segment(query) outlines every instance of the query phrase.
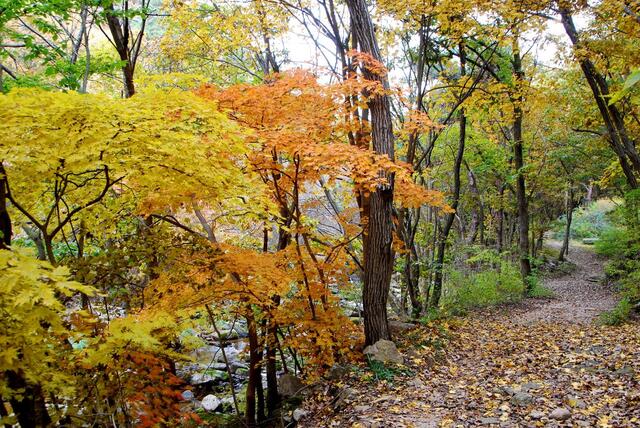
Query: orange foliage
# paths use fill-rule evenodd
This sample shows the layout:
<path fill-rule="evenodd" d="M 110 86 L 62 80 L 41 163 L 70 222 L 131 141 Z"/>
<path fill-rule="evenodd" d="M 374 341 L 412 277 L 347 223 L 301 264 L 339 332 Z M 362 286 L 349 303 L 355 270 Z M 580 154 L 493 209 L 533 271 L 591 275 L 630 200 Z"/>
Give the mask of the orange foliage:
<path fill-rule="evenodd" d="M 329 367 L 338 359 L 349 356 L 359 341 L 361 334 L 338 305 L 337 290 L 350 286 L 349 276 L 357 270 L 348 251 L 354 239 L 360 236 L 365 219 L 359 219 L 349 206 L 334 219 L 342 228 L 342 234 L 321 233 L 314 225 L 314 194 L 321 186 L 338 191 L 346 189 L 366 194 L 387 183 L 387 176 L 395 179 L 395 199 L 404 206 L 435 205 L 447 209 L 441 193 L 426 189 L 414 183 L 410 166 L 373 152 L 365 145 L 349 144 L 349 134 L 358 132 L 366 137 L 368 125 L 352 121 L 352 105 L 344 101 L 355 95 L 375 96 L 377 89 L 361 76 L 335 86 L 321 86 L 312 74 L 301 70 L 273 75 L 262 85 L 239 84 L 226 89 L 204 86 L 195 91 L 200 97 L 214 101 L 217 107 L 245 128 L 247 145 L 253 148 L 247 155 L 248 164 L 261 178 L 276 209 L 272 221 L 279 231 L 277 245 L 269 251 L 241 248 L 230 243 L 204 243 L 199 250 L 178 252 L 176 262 L 152 284 L 157 305 L 169 304 L 173 307 L 192 308 L 211 303 L 221 303 L 239 316 L 258 317 L 277 327 L 283 338 L 282 344 L 299 352 L 309 366 L 320 369 Z M 360 54 L 355 57 L 359 63 L 377 73 L 385 72 L 382 66 Z"/>

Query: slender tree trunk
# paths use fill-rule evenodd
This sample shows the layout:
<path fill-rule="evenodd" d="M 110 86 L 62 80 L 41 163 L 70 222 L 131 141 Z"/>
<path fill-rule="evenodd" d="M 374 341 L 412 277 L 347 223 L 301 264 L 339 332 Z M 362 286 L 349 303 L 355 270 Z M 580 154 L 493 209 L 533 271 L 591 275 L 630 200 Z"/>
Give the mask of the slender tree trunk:
<path fill-rule="evenodd" d="M 573 189 L 567 189 L 566 198 L 566 219 L 565 230 L 564 234 L 563 243 L 559 253 L 558 260 L 561 262 L 565 260 L 565 256 L 568 254 L 570 238 L 570 234 L 574 204 L 574 198 Z"/>
<path fill-rule="evenodd" d="M 266 364 L 267 386 L 267 410 L 269 418 L 273 418 L 278 410 L 280 403 L 280 399 L 277 382 L 277 369 L 276 364 L 277 340 L 275 336 L 277 332 L 275 323 L 271 322 L 266 326 L 266 341 L 267 345 L 266 350 Z"/>
<path fill-rule="evenodd" d="M 11 243 L 12 233 L 12 225 L 7 206 L 7 181 L 4 166 L 2 162 L 0 162 L 0 249 L 5 249 L 9 247 Z"/>
<path fill-rule="evenodd" d="M 498 224 L 496 234 L 496 249 L 498 253 L 502 253 L 504 246 L 504 209 L 503 205 L 504 201 L 504 186 L 501 184 L 500 189 L 499 197 L 500 205 L 497 214 L 498 219 L 497 220 Z"/>
<path fill-rule="evenodd" d="M 409 208 L 403 208 L 399 210 L 400 234 L 405 246 L 405 262 L 403 272 L 403 280 L 406 290 L 406 295 L 409 299 L 411 304 L 411 317 L 418 318 L 422 312 L 422 304 L 419 287 L 420 271 L 417 261 L 419 260 L 417 249 L 415 242 L 416 227 L 420 216 L 420 209 L 416 210 L 414 216 Z M 416 216 L 415 220 L 411 218 Z"/>
<path fill-rule="evenodd" d="M 615 105 L 608 105 L 609 89 L 606 80 L 603 75 L 598 72 L 593 62 L 583 55 L 579 60 L 580 66 L 594 96 L 596 103 L 607 129 L 609 143 L 616 154 L 628 184 L 633 189 L 638 188 L 638 180 L 636 175 L 640 174 L 640 157 L 634 143 L 630 138 L 626 129 L 622 115 Z M 569 10 L 565 8 L 560 8 L 561 19 L 566 32 L 575 48 L 581 46 L 578 33 Z"/>
<path fill-rule="evenodd" d="M 446 214 L 443 226 L 438 240 L 436 261 L 434 268 L 434 285 L 430 305 L 434 308 L 438 307 L 442 292 L 443 276 L 443 271 L 447 239 L 455 218 L 456 212 L 459 206 L 461 183 L 461 166 L 463 161 L 466 139 L 466 118 L 465 109 L 461 107 L 459 111 L 459 137 L 457 154 L 455 159 L 453 171 L 454 184 L 451 207 L 455 212 Z M 463 79 L 466 74 L 466 60 L 464 43 L 459 43 L 460 65 L 460 71 Z"/>
<path fill-rule="evenodd" d="M 9 400 L 13 411 L 17 417 L 19 424 L 24 428 L 29 427 L 45 427 L 51 425 L 51 419 L 47 411 L 43 393 L 39 384 L 29 384 L 22 373 L 11 370 L 7 370 L 3 372 L 8 382 L 8 387 L 15 391 L 21 391 L 20 398 L 14 397 Z M 7 208 L 7 183 L 6 174 L 2 162 L 0 162 L 0 230 L 2 234 L 0 241 L 0 249 L 7 249 L 11 246 L 12 228 L 11 220 Z M 4 406 L 4 403 L 0 401 L 0 406 Z"/>
<path fill-rule="evenodd" d="M 260 364 L 261 357 L 258 352 L 259 344 L 256 325 L 253 315 L 246 316 L 249 341 L 250 358 L 249 375 L 245 398 L 246 402 L 245 417 L 246 423 L 248 427 L 256 427 L 256 394 L 257 384 L 262 382 Z M 251 311 L 250 307 L 246 310 Z"/>
<path fill-rule="evenodd" d="M 372 344 L 381 339 L 390 339 L 387 312 L 387 302 L 394 260 L 394 252 L 392 246 L 393 223 L 392 218 L 394 177 L 390 174 L 387 178 L 387 184 L 379 186 L 369 197 L 369 214 L 365 220 L 364 271 L 363 300 L 366 344 Z M 388 156 L 394 160 L 394 140 L 389 97 L 385 95 L 376 95 L 369 99 L 368 106 L 371 116 L 371 133 L 374 152 Z M 382 61 L 366 0 L 348 0 L 347 4 L 351 18 L 354 36 L 358 42 L 362 52 L 369 54 L 377 61 Z M 386 76 L 375 74 L 365 68 L 362 73 L 366 79 L 380 81 L 385 89 L 389 87 Z"/>
<path fill-rule="evenodd" d="M 469 185 L 470 188 L 477 200 L 477 209 L 473 209 L 472 214 L 472 222 L 471 231 L 468 238 L 468 243 L 474 243 L 479 233 L 479 238 L 480 244 L 484 244 L 484 205 L 481 194 L 478 188 L 476 177 L 472 170 L 469 166 L 466 161 L 464 163 L 467 169 L 467 173 Z"/>
<path fill-rule="evenodd" d="M 513 57 L 513 68 L 516 85 L 516 93 L 513 100 L 514 109 L 513 134 L 513 138 L 514 162 L 517 174 L 517 180 L 516 193 L 518 217 L 519 247 L 520 270 L 523 281 L 528 292 L 532 283 L 528 280 L 531 274 L 531 267 L 529 255 L 529 221 L 528 202 L 526 193 L 524 171 L 523 138 L 522 134 L 523 118 L 522 104 L 524 100 L 523 93 L 524 76 L 517 38 L 514 42 Z"/>
<path fill-rule="evenodd" d="M 34 243 L 36 247 L 38 260 L 47 260 L 47 255 L 41 231 L 37 227 L 31 226 L 27 224 L 23 224 L 22 227 L 23 230 L 26 234 Z"/>

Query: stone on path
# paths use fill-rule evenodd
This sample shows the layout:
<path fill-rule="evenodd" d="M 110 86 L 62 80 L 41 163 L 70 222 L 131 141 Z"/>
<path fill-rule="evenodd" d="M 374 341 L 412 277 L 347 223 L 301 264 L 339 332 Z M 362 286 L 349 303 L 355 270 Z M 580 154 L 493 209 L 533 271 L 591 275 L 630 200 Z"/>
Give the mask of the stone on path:
<path fill-rule="evenodd" d="M 373 360 L 385 363 L 390 362 L 400 364 L 404 364 L 404 359 L 402 355 L 398 350 L 394 342 L 382 339 L 371 345 L 367 346 L 364 350 L 364 354 L 368 356 Z"/>
<path fill-rule="evenodd" d="M 536 420 L 542 419 L 545 415 L 546 414 L 542 412 L 537 410 L 533 410 L 529 415 L 530 418 Z"/>
<path fill-rule="evenodd" d="M 550 413 L 549 417 L 556 420 L 563 421 L 568 420 L 571 416 L 571 411 L 565 408 L 556 408 Z"/>
<path fill-rule="evenodd" d="M 511 403 L 515 405 L 522 406 L 527 406 L 527 405 L 532 403 L 533 401 L 533 395 L 530 394 L 526 392 L 516 392 L 511 399 Z"/>

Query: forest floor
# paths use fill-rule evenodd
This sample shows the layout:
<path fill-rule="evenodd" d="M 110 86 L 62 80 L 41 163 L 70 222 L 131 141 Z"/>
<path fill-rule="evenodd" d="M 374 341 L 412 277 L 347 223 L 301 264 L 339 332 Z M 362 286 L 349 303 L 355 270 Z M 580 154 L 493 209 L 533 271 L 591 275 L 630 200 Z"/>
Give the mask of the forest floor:
<path fill-rule="evenodd" d="M 612 308 L 616 302 L 615 292 L 603 284 L 603 262 L 590 249 L 578 245 L 571 248 L 569 259 L 576 266 L 571 272 L 546 276 L 542 283 L 554 293 L 554 297 L 543 299 L 527 299 L 520 303 L 474 312 L 463 318 L 447 320 L 407 332 L 397 342 L 405 357 L 406 366 L 372 372 L 365 368 L 357 369 L 333 384 L 326 386 L 303 405 L 307 413 L 298 425 L 306 427 L 469 427 L 482 426 L 505 427 L 571 426 L 584 427 L 640 427 L 640 327 L 636 322 L 617 327 L 599 325 L 594 321 L 601 312 Z"/>

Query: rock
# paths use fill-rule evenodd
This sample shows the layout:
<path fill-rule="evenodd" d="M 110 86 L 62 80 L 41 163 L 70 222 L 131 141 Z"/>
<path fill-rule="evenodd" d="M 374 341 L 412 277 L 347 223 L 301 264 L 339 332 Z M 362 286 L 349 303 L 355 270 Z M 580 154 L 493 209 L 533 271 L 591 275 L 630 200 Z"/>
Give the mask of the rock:
<path fill-rule="evenodd" d="M 308 415 L 308 412 L 302 409 L 298 408 L 293 411 L 293 419 L 297 422 L 299 421 L 307 415 Z"/>
<path fill-rule="evenodd" d="M 533 401 L 533 396 L 530 394 L 526 392 L 517 392 L 512 396 L 511 400 L 510 400 L 512 404 L 520 406 L 525 406 L 531 404 Z"/>
<path fill-rule="evenodd" d="M 300 379 L 290 373 L 286 373 L 278 379 L 278 390 L 281 395 L 286 398 L 295 396 L 304 386 Z"/>
<path fill-rule="evenodd" d="M 198 364 L 208 365 L 217 360 L 216 358 L 217 354 L 220 354 L 220 348 L 214 345 L 210 345 L 195 349 L 190 355 Z"/>
<path fill-rule="evenodd" d="M 500 422 L 501 421 L 497 418 L 493 417 L 481 417 L 479 421 L 481 425 L 486 425 L 499 424 Z"/>
<path fill-rule="evenodd" d="M 233 398 L 233 397 L 228 396 L 230 397 L 223 397 L 221 400 L 221 406 L 218 410 L 218 411 L 225 412 L 233 412 L 235 409 Z"/>
<path fill-rule="evenodd" d="M 239 361 L 235 361 L 230 364 L 230 368 L 231 372 L 235 374 L 237 373 L 239 369 L 244 369 L 246 374 L 247 371 L 248 373 L 249 365 Z"/>
<path fill-rule="evenodd" d="M 227 367 L 227 366 L 225 363 L 217 362 L 214 363 L 209 365 L 204 368 L 207 369 L 211 369 L 223 371 L 226 371 Z"/>
<path fill-rule="evenodd" d="M 550 413 L 549 417 L 556 420 L 563 421 L 568 420 L 571 416 L 571 412 L 569 409 L 565 408 L 556 408 Z"/>
<path fill-rule="evenodd" d="M 544 413 L 540 411 L 535 410 L 529 413 L 529 417 L 534 420 L 538 420 L 543 418 L 545 415 Z"/>
<path fill-rule="evenodd" d="M 423 388 L 425 387 L 425 383 L 420 379 L 418 378 L 416 378 L 410 381 L 406 383 L 409 384 L 407 385 L 417 388 Z"/>
<path fill-rule="evenodd" d="M 356 390 L 347 387 L 343 389 L 338 393 L 334 403 L 334 409 L 337 410 L 344 406 L 348 402 L 352 400 L 357 394 Z"/>
<path fill-rule="evenodd" d="M 403 356 L 398 350 L 394 342 L 382 339 L 371 345 L 367 346 L 364 350 L 364 354 L 373 360 L 379 361 L 385 363 L 390 362 L 399 364 L 403 364 L 404 360 Z"/>
<path fill-rule="evenodd" d="M 237 360 L 240 352 L 238 350 L 231 346 L 223 348 L 225 352 L 228 362 L 230 363 Z M 216 361 L 225 363 L 224 362 L 224 357 L 222 352 L 220 350 L 215 356 Z"/>
<path fill-rule="evenodd" d="M 619 376 L 628 376 L 632 377 L 635 373 L 634 369 L 630 366 L 626 365 L 616 370 L 614 373 Z"/>
<path fill-rule="evenodd" d="M 182 392 L 182 397 L 184 400 L 191 401 L 195 398 L 194 393 L 190 390 L 186 390 Z"/>
<path fill-rule="evenodd" d="M 535 390 L 538 390 L 542 388 L 542 385 L 539 384 L 534 382 L 530 382 L 523 384 L 521 387 L 521 391 L 527 392 Z"/>
<path fill-rule="evenodd" d="M 511 396 L 515 395 L 518 391 L 516 389 L 509 387 L 503 387 L 501 388 L 502 392 L 503 392 L 508 395 Z"/>
<path fill-rule="evenodd" d="M 203 372 L 198 372 L 191 375 L 190 382 L 193 385 L 200 385 L 205 383 L 228 379 L 228 373 L 225 371 L 212 369 L 208 369 Z"/>
<path fill-rule="evenodd" d="M 327 378 L 331 380 L 340 380 L 349 375 L 349 371 L 350 370 L 343 366 L 336 364 L 331 368 L 327 374 Z"/>
<path fill-rule="evenodd" d="M 203 398 L 201 403 L 203 408 L 207 411 L 214 411 L 221 405 L 221 401 L 215 395 L 209 394 Z"/>
<path fill-rule="evenodd" d="M 359 405 L 354 407 L 354 411 L 361 413 L 365 412 L 371 409 L 371 406 L 365 405 Z"/>
<path fill-rule="evenodd" d="M 391 320 L 387 322 L 392 336 L 394 337 L 402 335 L 405 332 L 413 329 L 417 327 L 415 324 L 404 322 L 397 320 Z"/>

